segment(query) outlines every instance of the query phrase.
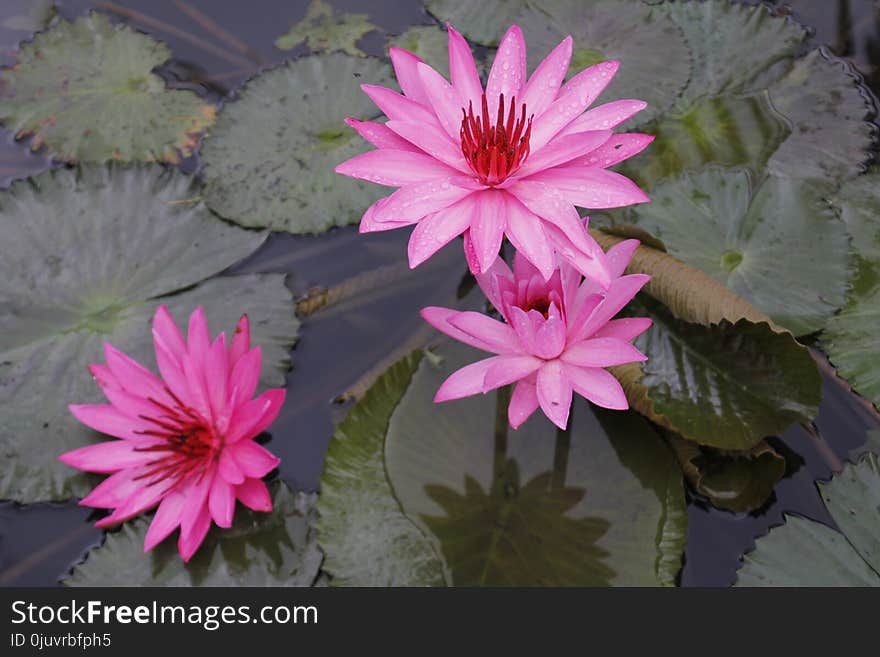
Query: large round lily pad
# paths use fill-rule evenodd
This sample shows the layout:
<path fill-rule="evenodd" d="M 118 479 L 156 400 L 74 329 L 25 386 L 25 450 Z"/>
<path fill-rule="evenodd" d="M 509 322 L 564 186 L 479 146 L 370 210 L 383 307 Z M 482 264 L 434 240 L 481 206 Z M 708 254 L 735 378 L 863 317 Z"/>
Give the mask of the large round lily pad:
<path fill-rule="evenodd" d="M 647 6 L 639 0 L 604 0 L 588 2 L 581 0 L 556 0 L 548 3 L 533 3 L 517 19 L 527 42 L 530 65 L 532 69 L 568 34 L 573 37 L 573 46 L 570 75 L 601 61 L 618 60 L 622 65 L 599 102 L 621 99 L 639 99 L 647 101 L 648 106 L 634 118 L 635 122 L 644 123 L 669 108 L 685 87 L 691 75 L 691 54 L 680 29 L 661 8 Z"/>
<path fill-rule="evenodd" d="M 291 50 L 303 42 L 312 52 L 327 52 L 340 51 L 357 56 L 367 56 L 356 44 L 366 35 L 378 28 L 369 21 L 369 16 L 365 14 L 354 14 L 334 11 L 332 6 L 321 0 L 312 0 L 303 19 L 293 25 L 289 31 L 275 41 L 276 47 L 282 50 Z"/>
<path fill-rule="evenodd" d="M 427 0 L 426 5 L 429 12 L 442 22 L 449 22 L 466 37 L 474 43 L 485 46 L 497 46 L 509 26 L 519 20 L 524 10 L 534 4 L 529 0 L 490 0 L 476 3 L 471 0 Z M 547 2 L 540 2 L 541 7 Z"/>
<path fill-rule="evenodd" d="M 475 351 L 460 344 L 443 344 L 439 350 L 440 364 L 425 358 L 391 419 L 385 445 L 385 466 L 395 496 L 406 515 L 429 536 L 444 560 L 448 578 L 452 585 L 644 585 L 673 584 L 680 566 L 686 531 L 682 477 L 673 454 L 647 422 L 635 413 L 603 412 L 576 398 L 569 432 L 560 432 L 539 412 L 516 432 L 509 428 L 506 417 L 508 390 L 438 405 L 432 401 L 437 388 L 450 373 L 479 357 Z"/>
<path fill-rule="evenodd" d="M 190 91 L 168 89 L 163 79 L 151 71 L 170 58 L 170 51 L 165 45 L 124 25 L 114 24 L 103 14 L 91 13 L 72 22 L 62 21 L 21 45 L 17 66 L 0 71 L 0 121 L 20 137 L 33 134 L 31 145 L 34 150 L 45 145 L 55 158 L 82 161 L 131 160 L 176 162 L 181 154 L 188 157 L 196 146 L 198 136 L 215 118 L 215 108 Z"/>
<path fill-rule="evenodd" d="M 651 203 L 632 208 L 625 216 L 627 222 L 634 223 L 662 241 L 670 254 L 708 274 L 765 312 L 775 321 L 798 336 L 819 330 L 844 302 L 849 278 L 849 245 L 845 226 L 837 217 L 828 200 L 834 190 L 815 181 L 810 182 L 772 176 L 758 182 L 744 169 L 727 170 L 715 167 L 666 181 L 653 190 Z"/>
<path fill-rule="evenodd" d="M 202 304 L 213 332 L 232 331 L 241 313 L 250 315 L 253 341 L 264 349 L 263 383 L 283 386 L 283 373 L 289 366 L 289 347 L 295 340 L 298 327 L 291 296 L 280 275 L 245 275 L 206 279 L 252 253 L 266 237 L 263 233 L 242 230 L 218 220 L 198 200 L 200 189 L 189 177 L 151 165 L 124 168 L 87 167 L 81 170 L 49 172 L 29 181 L 17 182 L 0 197 L 0 231 L 4 246 L 0 267 L 0 378 L 0 448 L 5 456 L 0 476 L 0 498 L 26 502 L 66 499 L 86 494 L 91 478 L 55 460 L 61 453 L 100 439 L 100 435 L 75 421 L 67 409 L 69 403 L 98 403 L 103 398 L 86 367 L 90 362 L 103 362 L 103 342 L 108 341 L 155 371 L 150 322 L 157 305 L 167 303 L 182 328 L 194 308 Z"/>
<path fill-rule="evenodd" d="M 273 510 L 268 513 L 254 512 L 239 505 L 236 510 L 233 526 L 225 530 L 213 525 L 204 542 L 189 563 L 184 563 L 177 552 L 176 541 L 170 537 L 147 554 L 143 553 L 143 545 L 151 517 L 143 517 L 123 525 L 119 531 L 108 534 L 103 545 L 90 551 L 84 561 L 76 566 L 64 583 L 69 586 L 175 586 L 222 587 L 226 586 L 277 587 L 311 586 L 317 577 L 322 558 L 310 528 L 314 515 L 314 495 L 294 494 L 285 484 L 278 482 L 273 487 Z"/>
<path fill-rule="evenodd" d="M 880 174 L 876 172 L 853 180 L 842 187 L 837 197 L 842 217 L 851 236 L 857 265 L 847 303 L 840 313 L 831 319 L 822 337 L 822 345 L 842 376 L 861 394 L 880 406 L 880 298 L 880 186 Z"/>
<path fill-rule="evenodd" d="M 766 537 L 757 540 L 755 550 L 744 557 L 744 564 L 738 575 L 737 586 L 880 586 L 880 463 L 876 454 L 866 454 L 857 464 L 849 464 L 827 484 L 818 484 L 823 499 L 840 532 L 819 523 L 794 516 L 787 516 L 785 525 L 772 529 Z"/>
<path fill-rule="evenodd" d="M 338 175 L 333 170 L 336 165 L 370 148 L 343 120 L 347 117 L 366 119 L 378 117 L 379 112 L 359 84 L 391 86 L 390 68 L 380 60 L 336 53 L 306 57 L 285 63 L 254 78 L 243 87 L 237 99 L 226 104 L 204 142 L 202 153 L 206 203 L 221 216 L 246 226 L 264 227 L 296 233 L 312 233 L 358 221 L 366 208 L 388 191 L 379 186 Z"/>

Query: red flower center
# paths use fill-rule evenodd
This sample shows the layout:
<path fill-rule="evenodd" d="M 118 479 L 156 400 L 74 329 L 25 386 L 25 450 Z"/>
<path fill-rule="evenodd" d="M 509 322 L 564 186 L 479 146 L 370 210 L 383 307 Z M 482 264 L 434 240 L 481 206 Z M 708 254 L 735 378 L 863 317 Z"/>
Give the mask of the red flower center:
<path fill-rule="evenodd" d="M 462 152 L 471 169 L 483 184 L 493 186 L 499 184 L 516 171 L 529 154 L 529 141 L 532 124 L 532 115 L 526 120 L 526 105 L 522 104 L 520 118 L 516 118 L 516 99 L 512 97 L 505 124 L 505 108 L 504 95 L 500 94 L 496 122 L 490 125 L 487 99 L 485 93 L 482 96 L 482 113 L 475 117 L 471 102 L 466 113 L 462 108 L 463 118 L 460 131 Z"/>
<path fill-rule="evenodd" d="M 201 476 L 207 471 L 207 467 L 219 453 L 219 443 L 212 428 L 199 414 L 182 402 L 166 387 L 166 392 L 174 401 L 173 407 L 151 398 L 148 400 L 158 408 L 155 416 L 140 415 L 139 417 L 156 428 L 141 430 L 136 433 L 163 439 L 158 443 L 148 447 L 138 448 L 137 451 L 156 452 L 157 458 L 147 463 L 148 469 L 135 479 L 149 479 L 147 486 L 166 481 L 169 489 L 192 474 Z"/>
<path fill-rule="evenodd" d="M 531 310 L 535 310 L 542 314 L 545 319 L 548 318 L 551 301 L 545 297 L 539 297 L 529 301 L 521 308 L 527 313 Z"/>

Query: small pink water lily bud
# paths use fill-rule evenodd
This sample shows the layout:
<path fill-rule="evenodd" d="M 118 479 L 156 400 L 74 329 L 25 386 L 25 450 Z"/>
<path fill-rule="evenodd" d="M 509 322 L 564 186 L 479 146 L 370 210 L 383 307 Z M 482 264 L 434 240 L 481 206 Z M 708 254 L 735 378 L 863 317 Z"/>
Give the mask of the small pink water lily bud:
<path fill-rule="evenodd" d="M 114 510 L 95 525 L 99 527 L 113 526 L 158 506 L 145 538 L 144 551 L 148 551 L 179 527 L 178 551 L 185 562 L 191 558 L 204 539 L 212 523 L 230 528 L 237 500 L 254 511 L 271 511 L 272 501 L 262 478 L 279 464 L 279 459 L 253 440 L 275 420 L 286 396 L 283 389 L 270 389 L 254 399 L 261 368 L 261 347 L 251 348 L 248 316 L 242 316 L 229 345 L 223 332 L 212 343 L 203 310 L 199 307 L 191 314 L 186 342 L 166 307 L 161 305 L 154 314 L 152 334 L 161 378 L 113 346 L 105 342 L 106 365 L 94 364 L 89 368 L 110 404 L 68 406 L 75 417 L 90 428 L 117 438 L 64 453 L 58 460 L 81 470 L 111 475 L 81 501 L 81 505 Z"/>
<path fill-rule="evenodd" d="M 618 100 L 587 110 L 617 73 L 618 62 L 601 62 L 582 71 L 563 84 L 572 53 L 572 37 L 565 38 L 528 77 L 525 42 L 520 27 L 512 26 L 503 37 L 484 89 L 467 42 L 448 25 L 451 82 L 411 52 L 391 47 L 390 55 L 402 93 L 367 84 L 361 87 L 389 119 L 387 123 L 347 120 L 375 149 L 336 166 L 337 173 L 400 189 L 369 207 L 361 219 L 360 232 L 382 231 L 415 224 L 408 248 L 410 267 L 419 265 L 458 235 L 464 235 L 465 253 L 472 273 L 488 272 L 496 261 L 504 235 L 547 280 L 553 275 L 557 255 L 605 289 L 611 282 L 610 268 L 601 249 L 590 236 L 575 207 L 598 209 L 620 207 L 650 200 L 630 179 L 606 169 L 642 151 L 654 138 L 648 134 L 613 133 L 613 129 L 647 106 L 640 100 Z"/>
<path fill-rule="evenodd" d="M 516 383 L 507 412 L 510 425 L 517 429 L 539 406 L 553 423 L 564 430 L 567 424 L 574 391 L 602 408 L 628 409 L 628 403 L 620 382 L 604 368 L 647 359 L 630 341 L 651 327 L 649 318 L 612 319 L 636 294 L 651 277 L 644 274 L 622 275 L 639 241 L 627 240 L 611 248 L 606 255 L 612 278 L 607 291 L 563 261 L 548 280 L 520 252 L 516 253 L 513 272 L 500 257 L 489 270 L 476 276 L 480 287 L 503 318 L 503 322 L 477 312 L 428 307 L 421 311 L 423 318 L 437 329 L 459 341 L 496 355 L 469 365 L 455 372 L 442 384 L 435 397 L 436 403 L 457 399 Z"/>

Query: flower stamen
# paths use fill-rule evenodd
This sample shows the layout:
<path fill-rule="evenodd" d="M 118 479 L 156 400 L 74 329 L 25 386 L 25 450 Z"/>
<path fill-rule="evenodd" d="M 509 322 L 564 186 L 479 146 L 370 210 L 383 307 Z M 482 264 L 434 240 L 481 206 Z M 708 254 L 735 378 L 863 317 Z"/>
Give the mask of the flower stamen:
<path fill-rule="evenodd" d="M 494 186 L 500 184 L 516 171 L 529 154 L 529 143 L 533 116 L 526 117 L 526 104 L 522 104 L 519 119 L 516 114 L 516 98 L 512 97 L 507 115 L 507 120 L 505 125 L 505 101 L 503 93 L 499 97 L 498 112 L 494 125 L 490 125 L 488 102 L 485 92 L 482 96 L 482 107 L 480 116 L 474 116 L 472 101 L 466 111 L 462 108 L 463 118 L 460 132 L 462 152 L 471 169 L 483 184 Z"/>

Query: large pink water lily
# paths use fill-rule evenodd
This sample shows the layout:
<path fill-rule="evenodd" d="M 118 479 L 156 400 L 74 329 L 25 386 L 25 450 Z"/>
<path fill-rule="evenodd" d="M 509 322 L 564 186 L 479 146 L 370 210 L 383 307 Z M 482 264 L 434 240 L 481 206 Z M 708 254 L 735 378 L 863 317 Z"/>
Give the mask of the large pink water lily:
<path fill-rule="evenodd" d="M 566 428 L 574 391 L 599 406 L 614 409 L 627 409 L 628 403 L 620 382 L 604 368 L 647 359 L 630 341 L 651 327 L 649 318 L 613 318 L 635 295 L 651 277 L 641 274 L 622 275 L 639 241 L 628 239 L 609 250 L 607 256 L 612 281 L 605 291 L 594 281 L 582 278 L 574 268 L 563 262 L 548 280 L 520 254 L 516 254 L 513 272 L 500 257 L 488 271 L 477 276 L 479 285 L 503 318 L 502 322 L 481 313 L 429 307 L 422 310 L 422 316 L 434 327 L 459 341 L 496 355 L 469 365 L 452 374 L 436 393 L 435 401 L 440 402 L 486 392 L 516 382 L 508 410 L 509 423 L 516 429 L 540 406 L 547 417 L 560 428 Z"/>
<path fill-rule="evenodd" d="M 619 100 L 586 110 L 615 76 L 619 63 L 606 61 L 583 70 L 563 85 L 572 52 L 572 37 L 565 38 L 527 79 L 526 46 L 520 28 L 512 25 L 500 44 L 484 91 L 469 46 L 458 32 L 448 25 L 451 83 L 413 53 L 392 47 L 390 54 L 402 93 L 369 84 L 361 87 L 390 120 L 386 123 L 347 120 L 376 150 L 355 157 L 336 167 L 336 172 L 400 189 L 371 206 L 362 217 L 360 232 L 382 231 L 415 224 L 408 248 L 410 267 L 417 266 L 462 232 L 468 263 L 474 273 L 488 271 L 496 260 L 504 235 L 548 279 L 553 273 L 557 254 L 587 276 L 607 287 L 611 280 L 604 253 L 590 237 L 575 208 L 612 208 L 648 201 L 647 197 L 630 179 L 605 169 L 643 150 L 654 139 L 649 135 L 630 133 L 614 134 L 612 130 L 647 105 L 640 100 Z"/>
<path fill-rule="evenodd" d="M 117 524 L 159 505 L 145 538 L 144 551 L 148 551 L 180 526 L 178 546 L 181 557 L 187 562 L 199 547 L 213 522 L 222 527 L 231 527 L 236 500 L 256 511 L 271 511 L 272 502 L 262 477 L 275 468 L 280 460 L 253 440 L 274 421 L 284 400 L 285 390 L 271 389 L 254 399 L 261 368 L 261 347 L 251 348 L 248 318 L 243 315 L 228 346 L 223 332 L 212 343 L 202 308 L 191 313 L 186 342 L 166 307 L 160 305 L 153 319 L 154 346 L 161 379 L 107 342 L 105 349 L 106 365 L 94 364 L 89 368 L 110 404 L 69 406 L 71 412 L 81 423 L 117 439 L 66 452 L 59 460 L 84 471 L 110 474 L 80 504 L 114 511 L 95 524 L 101 528 Z"/>

